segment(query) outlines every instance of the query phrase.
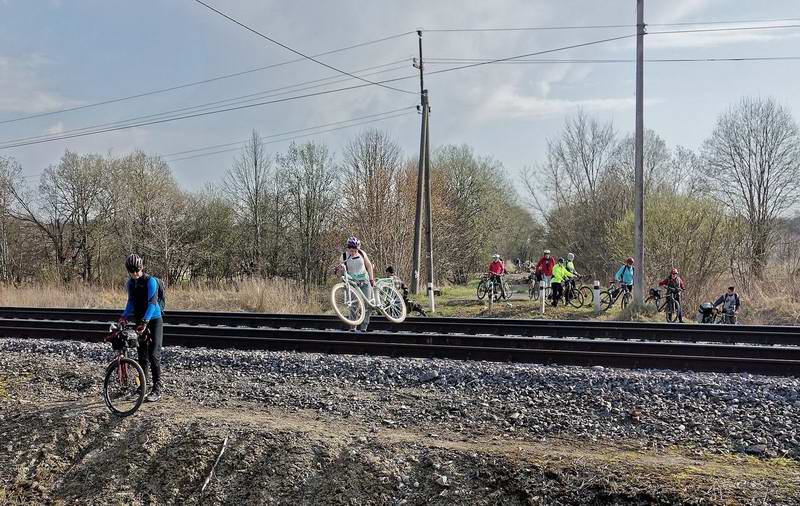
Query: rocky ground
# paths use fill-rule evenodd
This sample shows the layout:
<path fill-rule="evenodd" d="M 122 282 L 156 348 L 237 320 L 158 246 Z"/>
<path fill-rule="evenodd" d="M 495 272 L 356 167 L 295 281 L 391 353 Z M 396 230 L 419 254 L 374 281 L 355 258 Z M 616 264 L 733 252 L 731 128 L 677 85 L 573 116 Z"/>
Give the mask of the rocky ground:
<path fill-rule="evenodd" d="M 40 340 L 0 339 L 0 503 L 158 504 L 163 503 L 298 504 L 800 504 L 800 379 L 740 375 L 499 364 L 494 363 L 172 348 L 164 349 L 163 362 L 167 383 L 165 398 L 122 420 L 109 415 L 100 397 L 101 380 L 110 352 L 108 345 Z M 228 443 L 207 489 L 201 489 L 226 439 Z"/>

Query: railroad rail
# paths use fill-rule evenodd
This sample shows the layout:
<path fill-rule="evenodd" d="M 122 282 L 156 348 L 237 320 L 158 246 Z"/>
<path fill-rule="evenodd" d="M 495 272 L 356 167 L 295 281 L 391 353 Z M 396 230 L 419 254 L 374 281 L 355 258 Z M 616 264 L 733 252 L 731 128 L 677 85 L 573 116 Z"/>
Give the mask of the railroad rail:
<path fill-rule="evenodd" d="M 399 326 L 376 318 L 370 333 L 346 332 L 337 318 L 321 315 L 284 315 L 245 313 L 208 313 L 170 310 L 164 329 L 165 346 L 173 345 L 328 353 L 339 353 L 480 360 L 611 367 L 684 369 L 724 372 L 742 372 L 777 375 L 800 375 L 800 329 L 789 327 L 686 325 L 595 321 L 509 320 L 439 318 L 411 319 Z M 41 337 L 61 339 L 99 341 L 108 333 L 108 321 L 115 319 L 119 311 L 27 308 L 0 308 L 0 335 L 8 337 Z"/>

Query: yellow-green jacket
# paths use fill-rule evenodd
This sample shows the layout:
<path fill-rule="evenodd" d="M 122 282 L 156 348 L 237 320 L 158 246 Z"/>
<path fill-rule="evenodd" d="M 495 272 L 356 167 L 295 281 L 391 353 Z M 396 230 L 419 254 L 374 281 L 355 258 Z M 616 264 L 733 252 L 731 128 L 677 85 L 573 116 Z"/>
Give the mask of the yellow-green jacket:
<path fill-rule="evenodd" d="M 553 269 L 553 274 L 551 280 L 551 284 L 558 283 L 562 283 L 565 279 L 573 277 L 573 274 L 567 270 L 564 266 L 559 263 L 556 263 Z"/>

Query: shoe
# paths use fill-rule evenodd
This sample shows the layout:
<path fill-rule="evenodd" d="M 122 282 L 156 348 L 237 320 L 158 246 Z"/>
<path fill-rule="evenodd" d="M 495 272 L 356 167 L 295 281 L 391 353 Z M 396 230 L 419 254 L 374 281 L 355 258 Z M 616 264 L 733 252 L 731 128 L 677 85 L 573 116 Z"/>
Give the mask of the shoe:
<path fill-rule="evenodd" d="M 154 386 L 154 387 L 146 397 L 145 396 L 145 401 L 150 402 L 156 402 L 160 399 L 161 395 L 160 393 L 160 389 L 158 386 Z"/>

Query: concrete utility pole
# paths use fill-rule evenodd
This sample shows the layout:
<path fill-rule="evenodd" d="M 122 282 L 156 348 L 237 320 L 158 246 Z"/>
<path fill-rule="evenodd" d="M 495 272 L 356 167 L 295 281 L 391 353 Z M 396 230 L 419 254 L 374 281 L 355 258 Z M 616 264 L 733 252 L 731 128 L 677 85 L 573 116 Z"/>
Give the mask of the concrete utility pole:
<path fill-rule="evenodd" d="M 644 20 L 644 0 L 636 0 L 637 6 L 636 83 L 635 143 L 635 180 L 634 189 L 635 193 L 634 214 L 634 258 L 635 262 L 634 279 L 634 302 L 639 305 L 643 304 L 644 296 L 644 222 L 643 181 L 643 60 L 645 27 Z"/>
<path fill-rule="evenodd" d="M 428 259 L 429 263 L 428 268 L 428 275 L 429 273 L 427 288 L 430 312 L 435 312 L 434 287 L 434 270 L 433 247 L 432 210 L 431 183 L 430 146 L 429 138 L 430 128 L 429 122 L 430 106 L 426 89 L 424 93 L 425 100 L 424 104 L 426 121 L 425 138 L 425 182 L 426 190 L 425 201 L 426 223 L 426 242 Z"/>
<path fill-rule="evenodd" d="M 419 294 L 421 271 L 420 259 L 421 247 L 421 223 L 424 193 L 425 169 L 425 156 L 427 125 L 427 97 L 424 88 L 424 82 L 422 56 L 422 32 L 417 30 L 419 46 L 419 61 L 414 64 L 419 69 L 420 85 L 421 109 L 421 130 L 417 185 L 414 231 L 414 241 L 412 255 L 412 269 L 411 292 L 415 294 Z"/>

